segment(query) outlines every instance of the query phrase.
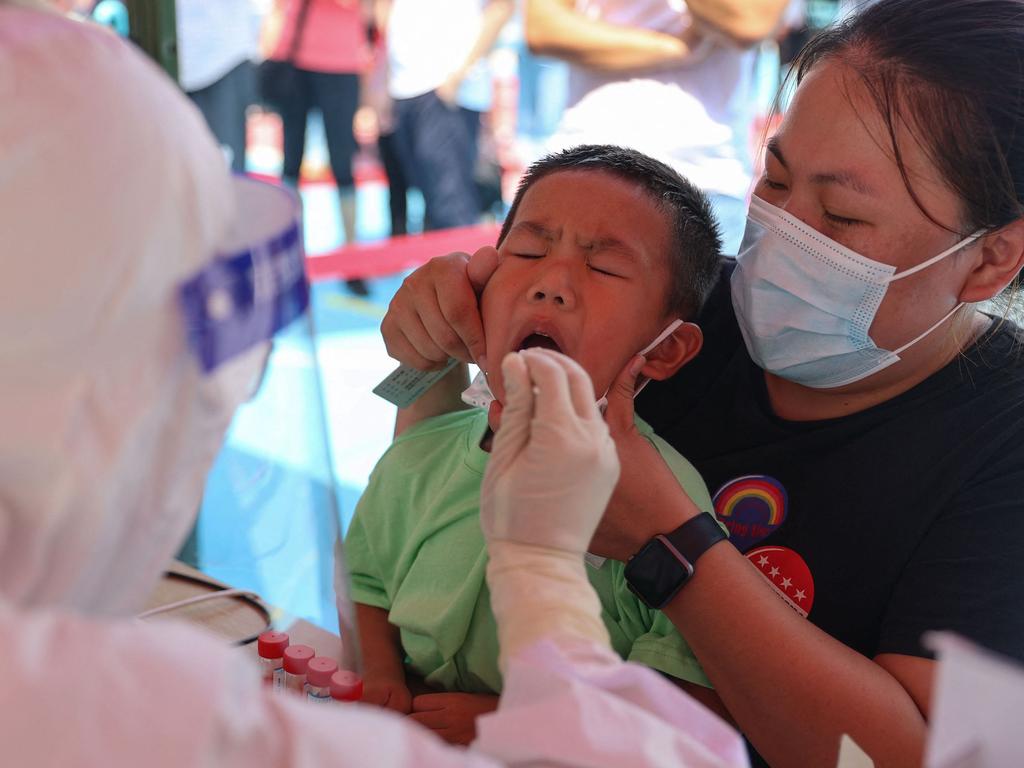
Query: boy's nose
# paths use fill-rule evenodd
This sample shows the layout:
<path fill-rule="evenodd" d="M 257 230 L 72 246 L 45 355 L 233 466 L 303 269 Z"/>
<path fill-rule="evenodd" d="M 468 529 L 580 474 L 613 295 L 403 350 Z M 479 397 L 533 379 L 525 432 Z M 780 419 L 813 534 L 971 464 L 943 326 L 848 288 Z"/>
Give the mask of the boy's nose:
<path fill-rule="evenodd" d="M 574 293 L 568 287 L 558 288 L 551 286 L 542 286 L 533 288 L 529 298 L 530 303 L 539 304 L 550 303 L 561 309 L 570 309 L 574 308 L 576 302 Z"/>
<path fill-rule="evenodd" d="M 565 297 L 560 293 L 547 293 L 540 290 L 536 290 L 531 298 L 535 302 L 544 302 L 550 299 L 556 305 L 564 306 L 566 303 Z"/>
<path fill-rule="evenodd" d="M 569 270 L 562 268 L 549 270 L 528 288 L 528 301 L 535 304 L 550 303 L 561 309 L 572 309 L 576 303 L 576 293 L 573 287 Z"/>

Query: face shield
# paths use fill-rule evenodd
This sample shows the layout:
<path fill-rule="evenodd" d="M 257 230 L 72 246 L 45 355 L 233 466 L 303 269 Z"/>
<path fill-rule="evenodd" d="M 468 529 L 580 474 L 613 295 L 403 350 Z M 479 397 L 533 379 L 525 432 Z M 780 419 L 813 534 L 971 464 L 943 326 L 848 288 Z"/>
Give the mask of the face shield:
<path fill-rule="evenodd" d="M 305 277 L 299 200 L 290 190 L 243 177 L 235 177 L 239 215 L 220 256 L 181 286 L 180 297 L 189 346 L 208 380 L 201 395 L 213 410 L 236 399 L 241 400 L 207 480 L 197 523 L 180 555 L 184 561 L 234 586 L 253 590 L 288 613 L 342 633 L 345 669 L 359 668 L 353 608 L 349 596 L 312 322 L 309 310 L 309 287 Z"/>

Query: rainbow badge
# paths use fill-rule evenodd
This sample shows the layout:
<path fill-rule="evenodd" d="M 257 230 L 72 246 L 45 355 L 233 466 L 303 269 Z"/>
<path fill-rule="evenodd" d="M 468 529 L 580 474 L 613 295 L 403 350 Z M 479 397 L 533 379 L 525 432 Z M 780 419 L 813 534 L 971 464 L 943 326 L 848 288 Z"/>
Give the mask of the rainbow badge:
<path fill-rule="evenodd" d="M 748 475 L 731 480 L 720 488 L 713 499 L 716 515 L 729 530 L 731 542 L 742 552 L 746 552 L 749 548 L 774 532 L 786 519 L 788 498 L 784 487 L 777 479 L 763 475 Z"/>

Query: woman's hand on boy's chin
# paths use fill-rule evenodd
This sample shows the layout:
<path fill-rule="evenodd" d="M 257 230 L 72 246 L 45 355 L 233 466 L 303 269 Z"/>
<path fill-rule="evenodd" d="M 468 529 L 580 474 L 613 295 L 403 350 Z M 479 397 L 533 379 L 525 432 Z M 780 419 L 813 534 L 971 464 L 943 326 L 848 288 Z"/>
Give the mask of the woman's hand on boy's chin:
<path fill-rule="evenodd" d="M 605 418 L 616 446 L 621 468 L 620 478 L 600 524 L 591 542 L 589 552 L 625 562 L 654 536 L 672 531 L 700 512 L 682 488 L 677 479 L 651 442 L 641 435 L 635 424 L 633 399 L 637 377 L 645 362 L 643 357 L 637 356 L 630 361 L 609 390 Z"/>
<path fill-rule="evenodd" d="M 432 259 L 407 277 L 394 297 L 381 324 L 381 332 L 389 355 L 402 363 L 420 370 L 434 370 L 443 366 L 450 357 L 486 367 L 484 333 L 480 316 L 479 297 L 499 263 L 499 254 L 492 246 L 477 250 L 472 256 L 464 253 L 453 253 Z"/>

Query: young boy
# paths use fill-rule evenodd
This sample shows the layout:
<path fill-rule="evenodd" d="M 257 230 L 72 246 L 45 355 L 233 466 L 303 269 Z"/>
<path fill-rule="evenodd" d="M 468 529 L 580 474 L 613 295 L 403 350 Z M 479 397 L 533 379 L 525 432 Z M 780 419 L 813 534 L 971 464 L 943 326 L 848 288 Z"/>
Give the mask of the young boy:
<path fill-rule="evenodd" d="M 499 264 L 480 298 L 488 359 L 499 362 L 508 352 L 536 346 L 557 350 L 577 360 L 591 377 L 599 398 L 631 359 L 679 320 L 696 316 L 720 270 L 718 230 L 704 195 L 667 166 L 632 150 L 606 146 L 583 146 L 544 158 L 527 171 L 498 240 Z M 500 406 L 489 410 L 461 411 L 425 420 L 402 433 L 376 466 L 348 533 L 346 550 L 364 657 L 367 700 L 411 715 L 452 742 L 472 740 L 474 716 L 494 708 L 501 687 L 496 631 L 485 580 L 486 551 L 478 520 L 480 487 L 493 431 L 500 428 Z M 599 568 L 588 567 L 616 653 L 691 684 L 710 685 L 686 644 L 667 618 L 643 604 L 626 586 L 622 563 L 607 561 Z M 647 354 L 641 376 L 658 380 L 670 377 L 698 352 L 702 339 L 698 326 L 682 322 Z M 642 422 L 637 423 L 699 507 L 712 509 L 708 491 L 695 469 Z M 406 667 L 430 687 L 452 693 L 412 698 L 405 679 Z M 498 404 L 505 398 L 500 366 L 494 365 L 487 382 Z"/>

